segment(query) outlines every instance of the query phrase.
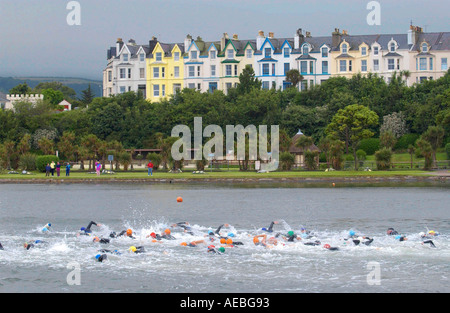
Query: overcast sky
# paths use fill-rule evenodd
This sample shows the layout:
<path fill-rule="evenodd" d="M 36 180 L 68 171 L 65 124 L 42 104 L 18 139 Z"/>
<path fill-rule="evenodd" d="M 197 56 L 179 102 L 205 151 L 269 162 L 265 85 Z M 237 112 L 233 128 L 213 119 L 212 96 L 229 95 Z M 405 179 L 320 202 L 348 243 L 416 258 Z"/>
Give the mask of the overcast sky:
<path fill-rule="evenodd" d="M 345 29 L 351 34 L 407 33 L 411 19 L 414 25 L 422 26 L 428 32 L 450 31 L 449 18 L 450 0 L 377 0 L 381 8 L 381 25 L 370 26 L 367 22 L 367 15 L 372 11 L 367 9 L 368 0 L 307 0 L 100 0 L 79 0 L 81 25 L 68 25 L 67 16 L 75 11 L 67 9 L 68 0 L 0 0 L 0 76 L 57 76 L 101 79 L 103 70 L 106 64 L 106 51 L 110 46 L 114 46 L 118 37 L 126 41 L 132 37 L 138 43 L 146 44 L 153 35 L 163 42 L 183 42 L 186 34 L 190 34 L 195 38 L 200 35 L 204 40 L 219 40 L 225 31 L 231 35 L 237 33 L 241 39 L 255 39 L 259 30 L 275 33 L 275 37 L 293 37 L 297 28 L 312 32 L 312 36 L 328 36 L 336 28 Z"/>

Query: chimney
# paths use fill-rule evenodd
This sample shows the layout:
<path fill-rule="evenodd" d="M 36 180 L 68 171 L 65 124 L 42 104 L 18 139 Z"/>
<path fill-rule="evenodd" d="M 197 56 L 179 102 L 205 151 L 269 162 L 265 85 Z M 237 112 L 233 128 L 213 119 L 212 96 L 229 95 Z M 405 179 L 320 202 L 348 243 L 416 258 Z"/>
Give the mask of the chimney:
<path fill-rule="evenodd" d="M 134 45 L 132 46 L 136 45 L 136 43 L 134 39 L 129 39 L 128 43 L 131 45 Z"/>
<path fill-rule="evenodd" d="M 184 47 L 186 53 L 189 48 L 192 42 L 192 36 L 188 34 L 185 39 L 184 42 Z"/>
<path fill-rule="evenodd" d="M 269 32 L 269 38 L 274 38 L 274 33 L 273 32 Z"/>
<path fill-rule="evenodd" d="M 238 40 L 238 35 L 237 34 L 233 34 L 233 38 L 234 40 Z"/>
<path fill-rule="evenodd" d="M 152 38 L 149 42 L 149 48 L 151 54 L 156 45 L 158 41 L 156 37 L 154 36 L 152 36 Z"/>
<path fill-rule="evenodd" d="M 304 36 L 301 28 L 299 28 L 296 33 L 294 37 L 294 49 L 299 49 L 302 44 L 303 44 L 304 40 Z"/>
<path fill-rule="evenodd" d="M 347 30 L 343 30 L 342 35 L 344 36 L 348 36 L 348 31 Z"/>
<path fill-rule="evenodd" d="M 311 32 L 307 31 L 306 33 L 306 37 L 309 38 L 313 37 L 311 36 Z"/>
<path fill-rule="evenodd" d="M 122 49 L 124 42 L 123 44 L 122 38 L 118 38 L 116 44 L 116 56 L 118 56 L 121 49 Z"/>
<path fill-rule="evenodd" d="M 332 34 L 332 47 L 338 47 L 341 41 L 342 36 L 338 28 L 335 28 L 335 30 Z"/>
<path fill-rule="evenodd" d="M 223 33 L 223 37 L 221 39 L 220 48 L 222 52 L 224 50 L 229 38 L 229 37 L 227 33 Z"/>
<path fill-rule="evenodd" d="M 256 49 L 259 50 L 261 49 L 262 45 L 263 44 L 265 39 L 264 32 L 260 30 L 257 37 L 256 41 L 257 45 Z"/>
<path fill-rule="evenodd" d="M 410 29 L 408 31 L 408 45 L 413 45 L 417 44 L 419 36 L 418 35 L 418 34 L 423 32 L 422 28 L 417 26 L 410 25 Z"/>

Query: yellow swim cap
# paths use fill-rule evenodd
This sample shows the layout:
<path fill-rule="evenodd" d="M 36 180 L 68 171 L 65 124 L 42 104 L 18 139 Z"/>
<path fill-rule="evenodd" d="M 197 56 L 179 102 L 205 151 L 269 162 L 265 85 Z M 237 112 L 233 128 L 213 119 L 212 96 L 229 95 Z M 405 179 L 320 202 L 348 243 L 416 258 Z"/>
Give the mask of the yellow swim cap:
<path fill-rule="evenodd" d="M 136 251 L 136 247 L 135 246 L 131 246 L 129 249 L 129 251 L 135 252 Z"/>

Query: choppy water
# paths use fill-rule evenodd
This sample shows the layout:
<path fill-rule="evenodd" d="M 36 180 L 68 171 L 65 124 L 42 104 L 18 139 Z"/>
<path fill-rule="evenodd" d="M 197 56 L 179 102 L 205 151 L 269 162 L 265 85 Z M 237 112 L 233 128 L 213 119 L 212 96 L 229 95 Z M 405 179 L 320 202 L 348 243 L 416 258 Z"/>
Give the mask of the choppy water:
<path fill-rule="evenodd" d="M 450 204 L 450 190 L 444 187 L 372 188 L 277 188 L 273 187 L 235 188 L 228 186 L 118 185 L 69 184 L 53 185 L 12 185 L 0 185 L 0 241 L 5 249 L 0 252 L 0 292 L 251 292 L 449 292 L 450 260 L 449 222 Z M 180 246 L 181 242 L 205 239 L 204 235 L 225 222 L 231 225 L 221 233 L 236 233 L 235 241 L 242 241 L 244 245 L 226 249 L 223 255 L 207 253 L 206 244 L 194 248 Z M 299 231 L 302 226 L 314 233 L 313 238 L 292 243 L 283 242 L 269 249 L 253 245 L 252 238 L 264 227 L 268 227 L 271 221 L 280 221 L 274 228 L 275 232 Z M 92 237 L 76 235 L 80 228 L 87 225 L 91 220 L 101 223 L 101 227 L 92 226 L 95 235 L 106 238 L 113 231 L 117 232 L 129 228 L 133 229 L 136 239 L 126 238 L 112 239 L 108 246 L 92 242 Z M 174 222 L 189 221 L 195 235 L 185 234 L 181 228 L 173 228 L 172 233 L 177 239 L 172 241 L 153 242 L 146 236 L 152 232 L 159 233 Z M 344 240 L 350 230 L 375 239 L 371 246 L 356 246 Z M 424 244 L 418 233 L 428 229 L 437 231 L 441 234 L 433 239 L 436 249 Z M 120 251 L 121 255 L 108 254 L 108 259 L 104 263 L 95 262 L 95 256 L 101 248 Z M 407 237 L 407 241 L 400 242 L 385 232 L 391 226 Z M 47 244 L 28 250 L 24 249 L 23 242 L 43 239 Z M 74 269 L 70 264 L 79 266 L 79 285 L 68 284 Z M 130 246 L 145 246 L 146 254 L 132 254 L 127 251 Z M 331 252 L 321 247 L 326 243 L 341 248 Z M 302 242 L 320 240 L 321 246 L 306 246 Z M 41 229 L 47 223 L 53 223 L 49 233 L 42 233 Z M 175 202 L 179 195 L 185 200 L 181 203 Z M 377 277 L 379 284 L 372 284 Z M 213 244 L 220 247 L 217 239 Z"/>

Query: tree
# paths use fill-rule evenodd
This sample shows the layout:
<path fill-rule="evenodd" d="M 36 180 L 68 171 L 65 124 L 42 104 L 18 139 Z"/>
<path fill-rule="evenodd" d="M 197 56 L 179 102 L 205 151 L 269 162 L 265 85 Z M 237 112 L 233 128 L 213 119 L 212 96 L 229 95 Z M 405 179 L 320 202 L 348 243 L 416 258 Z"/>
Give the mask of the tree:
<path fill-rule="evenodd" d="M 95 95 L 91 88 L 91 84 L 89 84 L 87 89 L 83 90 L 82 93 L 82 97 L 78 100 L 80 100 L 82 104 L 87 105 L 91 104 L 93 100 L 95 97 Z"/>
<path fill-rule="evenodd" d="M 393 149 L 397 141 L 396 137 L 393 135 L 391 131 L 385 131 L 381 133 L 380 138 L 380 146 L 383 148 Z"/>
<path fill-rule="evenodd" d="M 54 90 L 49 88 L 50 89 L 46 89 L 42 90 L 42 94 L 44 95 L 44 99 L 53 105 L 57 105 L 62 101 L 64 100 L 64 96 L 62 92 L 58 90 Z"/>
<path fill-rule="evenodd" d="M 292 69 L 286 72 L 286 81 L 292 84 L 292 87 L 297 87 L 297 86 L 304 78 L 297 69 Z"/>
<path fill-rule="evenodd" d="M 15 94 L 22 95 L 29 94 L 32 90 L 25 81 L 23 84 L 20 84 L 16 86 L 9 90 L 10 95 L 11 94 Z"/>
<path fill-rule="evenodd" d="M 74 144 L 75 140 L 75 132 L 65 131 L 58 144 L 57 145 L 59 151 L 68 161 L 72 161 L 74 157 L 75 151 L 76 153 L 76 148 Z"/>
<path fill-rule="evenodd" d="M 408 132 L 406 125 L 406 122 L 404 113 L 400 112 L 394 112 L 393 114 L 387 115 L 383 117 L 383 123 L 380 128 L 380 133 L 387 132 L 385 131 L 390 131 L 397 139 L 399 138 Z"/>
<path fill-rule="evenodd" d="M 54 81 L 52 82 L 42 82 L 37 85 L 34 89 L 35 93 L 40 93 L 44 90 L 47 89 L 51 89 L 55 91 L 60 91 L 63 95 L 63 99 L 65 99 L 69 101 L 69 102 L 75 99 L 76 95 L 76 94 L 75 90 L 67 86 L 62 84 L 61 82 Z"/>
<path fill-rule="evenodd" d="M 425 159 L 424 168 L 424 170 L 428 170 L 431 169 L 433 162 L 433 150 L 431 144 L 426 140 L 422 138 L 420 138 L 416 141 L 416 145 L 418 149 L 418 152 L 416 149 L 416 153 L 420 153 Z"/>
<path fill-rule="evenodd" d="M 441 147 L 445 133 L 444 129 L 442 127 L 438 126 L 430 126 L 426 132 L 422 135 L 422 138 L 430 143 L 432 150 L 432 154 L 433 166 L 436 166 L 436 155 L 437 149 Z"/>
<path fill-rule="evenodd" d="M 43 152 L 44 155 L 53 155 L 55 151 L 54 150 L 54 144 L 53 140 L 49 139 L 45 137 L 41 137 L 41 139 L 39 139 L 38 144 L 39 149 Z"/>
<path fill-rule="evenodd" d="M 262 82 L 255 77 L 255 73 L 253 69 L 250 65 L 246 65 L 242 72 L 239 76 L 239 82 L 237 86 L 237 92 L 240 94 L 249 93 L 252 89 L 257 88 L 255 89 L 260 89 L 262 85 Z"/>
<path fill-rule="evenodd" d="M 351 146 L 353 151 L 353 155 L 355 164 L 355 170 L 359 169 L 356 154 L 356 153 L 360 140 L 372 137 L 375 133 L 368 128 L 378 125 L 378 115 L 365 106 L 356 104 L 347 106 L 343 109 L 339 110 L 337 114 L 333 116 L 331 123 L 326 127 L 326 133 L 342 139 L 346 142 L 346 147 Z"/>

